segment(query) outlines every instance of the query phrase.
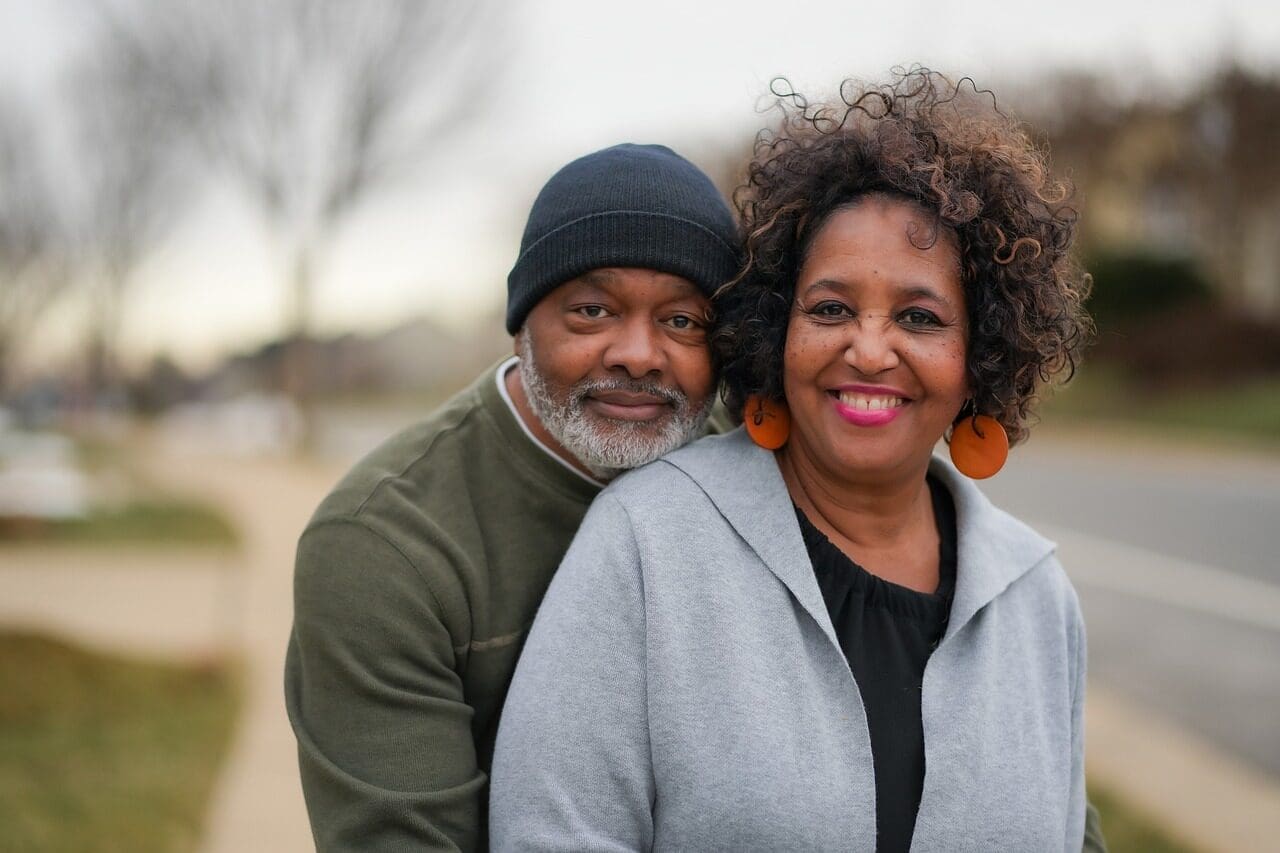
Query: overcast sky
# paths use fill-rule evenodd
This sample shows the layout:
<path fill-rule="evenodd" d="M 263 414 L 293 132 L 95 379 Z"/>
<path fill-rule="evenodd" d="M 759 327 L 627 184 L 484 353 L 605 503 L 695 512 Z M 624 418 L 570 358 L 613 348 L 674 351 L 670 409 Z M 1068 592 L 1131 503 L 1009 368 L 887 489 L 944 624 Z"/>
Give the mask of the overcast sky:
<path fill-rule="evenodd" d="M 1061 68 L 1089 68 L 1112 75 L 1120 92 L 1152 87 L 1167 91 L 1189 86 L 1229 58 L 1258 68 L 1280 68 L 1280 4 L 1273 2 L 1162 4 L 1101 0 L 1068 3 L 828 2 L 821 0 L 648 0 L 644 4 L 572 0 L 509 0 L 503 4 L 502 83 L 485 118 L 407 184 L 372 200 L 347 227 L 332 250 L 318 294 L 318 322 L 325 331 L 378 329 L 423 313 L 464 324 L 501 305 L 526 210 L 543 179 L 570 158 L 618 141 L 667 142 L 697 160 L 718 148 L 744 146 L 763 120 L 755 111 L 773 76 L 786 75 L 804 92 L 830 93 L 843 77 L 881 78 L 892 65 L 918 63 L 993 85 Z M 280 331 L 284 297 L 277 264 L 244 200 L 230 192 L 214 195 L 142 269 L 127 315 L 125 336 L 135 356 L 168 350 L 191 365 L 268 340 Z M 46 92 L 76 47 L 85 4 L 67 0 L 0 0 L 0 77 L 11 90 Z M 45 347 L 54 352 L 70 343 L 75 313 L 69 308 L 51 316 Z"/>

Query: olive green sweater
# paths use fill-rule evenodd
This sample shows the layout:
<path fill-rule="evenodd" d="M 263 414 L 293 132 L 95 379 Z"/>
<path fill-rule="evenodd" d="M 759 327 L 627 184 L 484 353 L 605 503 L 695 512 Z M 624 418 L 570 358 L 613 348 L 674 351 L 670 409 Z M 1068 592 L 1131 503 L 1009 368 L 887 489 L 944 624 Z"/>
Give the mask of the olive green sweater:
<path fill-rule="evenodd" d="M 484 846 L 486 783 L 500 711 L 522 642 L 550 580 L 599 487 L 549 455 L 527 435 L 498 390 L 495 367 L 424 422 L 395 436 L 356 465 L 320 506 L 300 539 L 296 560 L 294 625 L 286 665 L 286 703 L 298 741 L 301 776 L 314 835 L 319 850 L 466 850 Z"/>

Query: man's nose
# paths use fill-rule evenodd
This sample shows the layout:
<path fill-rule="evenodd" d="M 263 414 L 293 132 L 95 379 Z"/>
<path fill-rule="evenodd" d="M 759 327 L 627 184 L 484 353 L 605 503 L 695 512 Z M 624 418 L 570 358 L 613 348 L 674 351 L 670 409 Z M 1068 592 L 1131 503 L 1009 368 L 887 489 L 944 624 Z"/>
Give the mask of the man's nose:
<path fill-rule="evenodd" d="M 659 338 L 660 332 L 648 318 L 634 318 L 622 323 L 604 353 L 605 368 L 625 370 L 631 378 L 638 379 L 654 374 L 660 374 L 666 366 L 666 357 Z"/>
<path fill-rule="evenodd" d="M 845 352 L 845 361 L 866 376 L 874 375 L 896 367 L 899 362 L 898 342 L 893 323 L 891 319 L 866 316 L 851 324 L 852 328 Z"/>

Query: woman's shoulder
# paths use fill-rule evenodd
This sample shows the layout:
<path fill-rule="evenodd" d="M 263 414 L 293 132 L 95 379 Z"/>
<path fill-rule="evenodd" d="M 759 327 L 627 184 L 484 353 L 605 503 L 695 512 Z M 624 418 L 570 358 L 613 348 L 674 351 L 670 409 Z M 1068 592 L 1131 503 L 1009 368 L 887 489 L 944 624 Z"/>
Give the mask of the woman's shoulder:
<path fill-rule="evenodd" d="M 707 435 L 669 453 L 659 459 L 620 475 L 601 494 L 611 496 L 627 507 L 643 507 L 654 503 L 662 504 L 675 492 L 700 492 L 736 484 L 745 471 L 744 464 L 757 449 L 746 437 L 741 429 L 724 434 Z"/>

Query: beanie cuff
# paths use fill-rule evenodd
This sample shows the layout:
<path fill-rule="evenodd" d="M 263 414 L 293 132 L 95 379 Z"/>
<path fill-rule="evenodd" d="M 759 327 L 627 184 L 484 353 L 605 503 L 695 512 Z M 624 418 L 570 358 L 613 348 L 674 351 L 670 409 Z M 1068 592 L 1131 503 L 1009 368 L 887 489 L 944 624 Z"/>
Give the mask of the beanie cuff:
<path fill-rule="evenodd" d="M 573 220 L 544 235 L 521 254 L 508 278 L 509 301 L 506 319 L 508 333 L 515 335 L 534 306 L 555 288 L 596 268 L 623 267 L 651 269 L 687 278 L 708 298 L 737 272 L 738 253 L 719 236 L 701 224 L 670 214 L 627 210 L 601 212 Z"/>

